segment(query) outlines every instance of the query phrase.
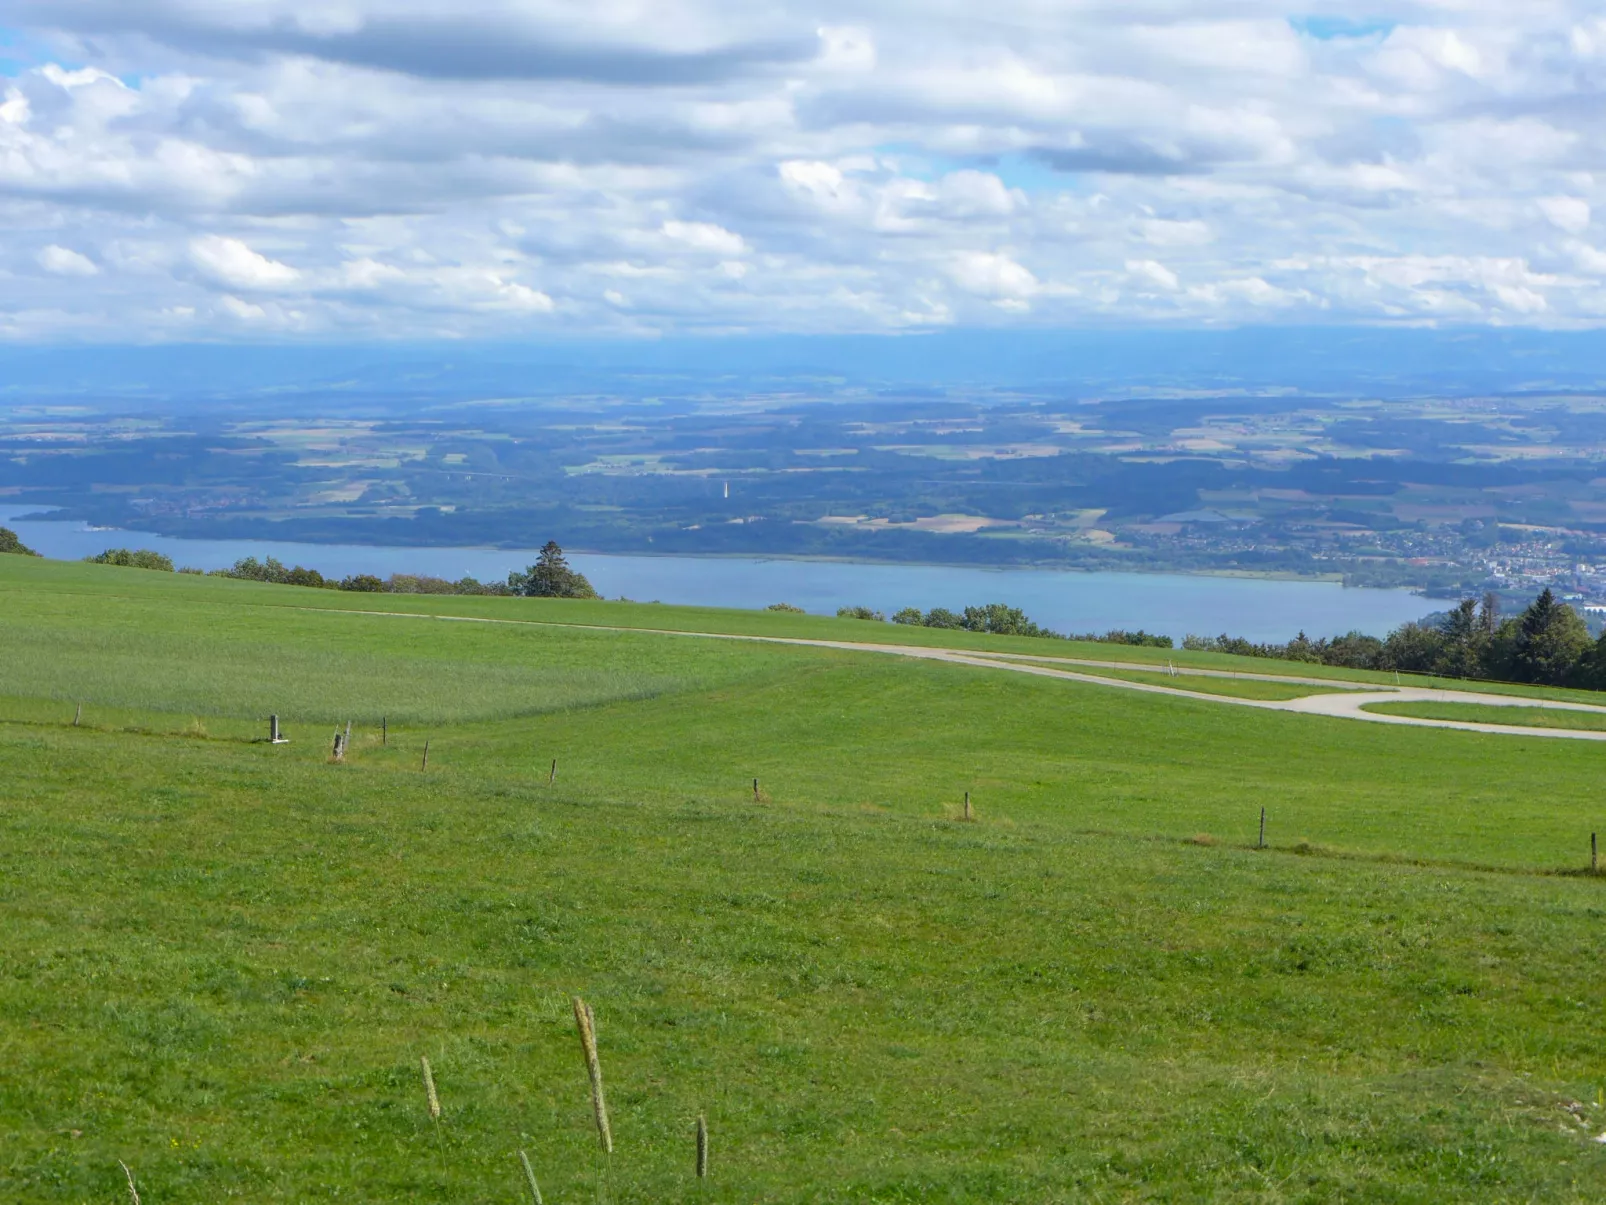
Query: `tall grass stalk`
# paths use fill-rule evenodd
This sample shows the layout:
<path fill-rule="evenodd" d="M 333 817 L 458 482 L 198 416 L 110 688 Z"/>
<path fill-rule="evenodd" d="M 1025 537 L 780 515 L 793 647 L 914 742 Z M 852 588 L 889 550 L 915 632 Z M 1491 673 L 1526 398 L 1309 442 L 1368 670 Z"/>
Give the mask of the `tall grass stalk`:
<path fill-rule="evenodd" d="M 421 1063 L 423 1083 L 425 1089 L 428 1109 L 437 1138 L 437 1149 L 441 1164 L 442 1175 L 444 1176 L 447 1168 L 441 1124 L 441 1108 L 431 1067 L 427 1056 L 421 1056 Z"/>
<path fill-rule="evenodd" d="M 535 1174 L 525 1151 L 519 1150 L 519 1157 L 535 1205 L 543 1205 L 542 1197 Z"/>
<path fill-rule="evenodd" d="M 136 1186 L 134 1177 L 130 1169 L 127 1164 L 119 1160 L 119 1166 L 124 1170 L 127 1181 L 131 1203 L 131 1205 L 141 1205 L 140 1199 Z"/>
<path fill-rule="evenodd" d="M 421 1056 L 422 1079 L 426 1094 L 429 1113 L 432 1120 L 438 1123 L 441 1116 L 441 1109 L 432 1070 L 427 1056 Z"/>
<path fill-rule="evenodd" d="M 590 1082 L 593 1109 L 601 1146 L 605 1153 L 611 1154 L 613 1147 L 605 1100 L 596 1039 L 594 1016 L 590 1008 L 580 997 L 576 996 L 573 1001 L 575 1014 Z"/>

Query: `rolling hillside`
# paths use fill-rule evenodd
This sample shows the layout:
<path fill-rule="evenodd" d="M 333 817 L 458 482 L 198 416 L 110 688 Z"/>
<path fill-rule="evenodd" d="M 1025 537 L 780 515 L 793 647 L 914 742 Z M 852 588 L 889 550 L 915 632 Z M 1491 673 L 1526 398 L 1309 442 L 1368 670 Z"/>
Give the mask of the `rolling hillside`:
<path fill-rule="evenodd" d="M 1600 743 L 1374 723 L 1267 707 L 1380 678 L 1202 654 L 980 636 L 788 615 L 606 603 L 355 595 L 0 556 L 0 1199 L 33 1202 L 126 1201 L 125 1161 L 146 1205 L 229 1201 L 515 1202 L 525 1190 L 516 1152 L 527 1150 L 547 1201 L 1599 1200 L 1606 1180 L 1606 1032 L 1600 950 L 1606 879 L 1588 874 L 1591 831 L 1606 830 Z M 599 1153 L 570 998 L 595 1010 L 616 1152 Z M 790 641 L 900 644 L 962 653 L 956 661 Z M 712 1136 L 711 1176 L 693 1177 L 693 1125 L 704 1114 Z M 443 1114 L 432 1122 L 417 1069 L 431 1060 Z M 291 743 L 265 743 L 267 715 L 278 714 Z M 351 723 L 351 749 L 335 763 L 331 738 Z"/>

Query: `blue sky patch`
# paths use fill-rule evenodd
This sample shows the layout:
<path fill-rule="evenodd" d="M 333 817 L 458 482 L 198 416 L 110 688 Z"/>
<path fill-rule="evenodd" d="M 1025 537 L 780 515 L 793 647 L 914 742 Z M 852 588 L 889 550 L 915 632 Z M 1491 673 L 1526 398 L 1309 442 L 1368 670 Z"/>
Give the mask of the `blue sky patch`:
<path fill-rule="evenodd" d="M 1385 19 L 1356 19 L 1332 16 L 1311 16 L 1291 17 L 1288 22 L 1299 33 L 1318 40 L 1385 38 L 1399 23 Z"/>

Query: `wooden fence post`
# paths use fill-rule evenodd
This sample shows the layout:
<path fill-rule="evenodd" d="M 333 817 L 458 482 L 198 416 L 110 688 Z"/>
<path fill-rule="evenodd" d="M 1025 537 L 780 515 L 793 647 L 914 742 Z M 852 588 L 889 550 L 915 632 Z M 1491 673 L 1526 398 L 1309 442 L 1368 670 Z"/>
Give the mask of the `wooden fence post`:
<path fill-rule="evenodd" d="M 426 739 L 422 758 L 421 771 L 427 771 L 430 741 Z"/>
<path fill-rule="evenodd" d="M 1266 826 L 1266 811 L 1263 806 L 1260 810 L 1259 835 L 1259 839 L 1257 848 L 1264 849 L 1266 846 L 1265 834 Z"/>

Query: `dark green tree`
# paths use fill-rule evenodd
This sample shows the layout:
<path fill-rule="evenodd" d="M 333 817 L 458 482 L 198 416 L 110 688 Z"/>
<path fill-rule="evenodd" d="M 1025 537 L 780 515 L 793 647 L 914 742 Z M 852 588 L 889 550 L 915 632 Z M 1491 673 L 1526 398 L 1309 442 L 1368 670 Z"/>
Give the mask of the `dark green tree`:
<path fill-rule="evenodd" d="M 1390 633 L 1380 658 L 1380 668 L 1410 672 L 1432 672 L 1438 662 L 1444 641 L 1443 634 L 1435 628 L 1416 623 L 1408 623 Z"/>
<path fill-rule="evenodd" d="M 509 574 L 508 584 L 513 593 L 528 597 L 593 599 L 599 596 L 585 577 L 570 568 L 560 546 L 554 541 L 549 540 L 540 551 L 537 562 L 522 573 Z"/>
<path fill-rule="evenodd" d="M 1586 626 L 1572 608 L 1556 600 L 1552 591 L 1547 587 L 1523 614 L 1518 624 L 1514 652 L 1514 670 L 1521 681 L 1552 685 L 1564 684 L 1572 675 L 1592 645 Z"/>
<path fill-rule="evenodd" d="M 1606 632 L 1601 637 L 1585 655 L 1576 668 L 1574 674 L 1574 684 L 1593 690 L 1606 690 Z"/>
<path fill-rule="evenodd" d="M 1478 613 L 1478 605 L 1476 599 L 1466 598 L 1441 622 L 1440 629 L 1443 639 L 1434 672 L 1444 676 L 1463 678 L 1484 676 L 1484 658 L 1489 637 Z"/>
<path fill-rule="evenodd" d="M 1354 631 L 1345 635 L 1332 638 L 1323 652 L 1323 662 L 1329 665 L 1360 669 L 1375 669 L 1379 667 L 1384 643 L 1379 638 Z"/>

